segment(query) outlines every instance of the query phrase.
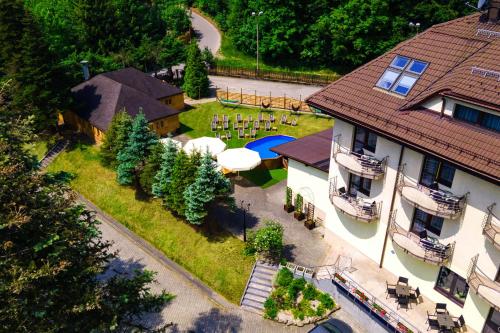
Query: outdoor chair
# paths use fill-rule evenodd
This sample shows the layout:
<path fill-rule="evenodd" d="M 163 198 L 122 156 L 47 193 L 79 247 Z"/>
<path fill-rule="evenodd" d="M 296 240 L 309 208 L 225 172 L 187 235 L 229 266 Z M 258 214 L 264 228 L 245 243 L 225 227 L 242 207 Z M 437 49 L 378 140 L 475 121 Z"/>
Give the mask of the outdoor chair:
<path fill-rule="evenodd" d="M 297 118 L 294 118 L 291 123 L 291 126 L 297 126 Z"/>
<path fill-rule="evenodd" d="M 387 293 L 386 299 L 390 297 L 392 297 L 397 298 L 396 289 L 396 285 L 390 284 L 386 281 L 386 295 Z"/>
<path fill-rule="evenodd" d="M 271 129 L 271 123 L 270 121 L 266 121 L 265 125 L 265 129 L 266 131 L 270 131 Z"/>
<path fill-rule="evenodd" d="M 417 304 L 418 304 L 418 300 L 421 294 L 419 288 L 417 287 L 410 295 L 410 297 L 413 301 L 414 299 Z"/>
<path fill-rule="evenodd" d="M 445 313 L 449 312 L 447 310 L 447 305 L 444 303 L 436 303 L 435 312 L 435 314 L 440 313 Z"/>
<path fill-rule="evenodd" d="M 238 124 L 235 122 L 233 122 L 233 130 L 236 130 L 234 131 L 238 130 Z"/>
<path fill-rule="evenodd" d="M 260 125 L 259 121 L 255 120 L 257 121 L 254 121 L 254 126 L 253 124 L 254 129 L 258 130 L 260 129 Z"/>
<path fill-rule="evenodd" d="M 226 137 L 228 140 L 232 138 L 232 135 L 230 131 L 228 131 L 226 135 Z"/>
<path fill-rule="evenodd" d="M 401 276 L 398 278 L 398 282 L 396 283 L 400 284 L 403 284 L 408 285 L 408 278 L 402 277 Z"/>
<path fill-rule="evenodd" d="M 460 329 L 464 327 L 465 327 L 465 321 L 463 315 L 461 315 L 461 316 L 457 318 L 453 318 L 455 326 L 455 328 Z"/>
<path fill-rule="evenodd" d="M 262 113 L 263 112 L 259 112 L 258 117 L 258 119 L 259 123 L 264 121 Z"/>
<path fill-rule="evenodd" d="M 250 134 L 251 138 L 255 138 L 256 136 L 256 130 L 254 129 L 251 130 L 251 136 Z"/>
<path fill-rule="evenodd" d="M 244 138 L 244 132 L 242 128 L 241 128 L 239 129 L 238 130 L 238 137 L 240 138 Z"/>
<path fill-rule="evenodd" d="M 341 197 L 343 197 L 347 196 L 347 193 L 345 187 L 342 187 L 338 189 L 338 191 Z"/>
<path fill-rule="evenodd" d="M 243 127 L 244 129 L 248 129 L 249 127 L 249 122 L 245 120 L 243 123 Z"/>
<path fill-rule="evenodd" d="M 401 297 L 398 297 L 398 304 L 397 309 L 398 309 L 404 306 L 406 309 L 407 311 L 410 307 L 410 305 L 409 298 L 405 296 Z"/>
<path fill-rule="evenodd" d="M 427 330 L 433 329 L 435 330 L 439 330 L 440 328 L 440 326 L 435 315 L 432 315 L 427 312 L 427 319 L 426 323 L 428 323 L 428 328 Z"/>
<path fill-rule="evenodd" d="M 217 125 L 215 121 L 212 121 L 211 125 L 211 129 L 212 131 L 216 131 L 217 129 Z"/>
<path fill-rule="evenodd" d="M 224 121 L 223 125 L 223 129 L 226 130 L 230 129 L 229 128 L 229 124 L 228 121 Z"/>
<path fill-rule="evenodd" d="M 273 115 L 272 112 L 269 116 L 269 118 L 270 122 L 274 123 L 275 121 L 274 113 Z"/>
<path fill-rule="evenodd" d="M 419 232 L 419 238 L 422 239 L 427 239 L 428 235 L 427 234 L 427 230 L 423 230 Z"/>
<path fill-rule="evenodd" d="M 242 118 L 241 114 L 238 113 L 237 116 L 237 122 L 240 123 L 242 122 Z"/>
<path fill-rule="evenodd" d="M 287 120 L 287 117 L 284 113 L 281 117 L 280 123 L 282 124 L 286 124 Z"/>

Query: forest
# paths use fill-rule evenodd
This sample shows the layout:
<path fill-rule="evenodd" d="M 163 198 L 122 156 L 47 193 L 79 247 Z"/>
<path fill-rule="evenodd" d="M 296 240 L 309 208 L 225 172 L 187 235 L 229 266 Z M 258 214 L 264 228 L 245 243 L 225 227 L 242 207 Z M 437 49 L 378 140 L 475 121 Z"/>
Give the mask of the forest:
<path fill-rule="evenodd" d="M 335 65 L 344 65 L 350 68 L 354 68 L 383 53 L 416 33 L 416 29 L 409 26 L 410 22 L 421 23 L 420 31 L 436 24 L 469 14 L 473 9 L 467 6 L 463 0 L 314 0 L 307 1 L 293 0 L 194 0 L 190 3 L 215 19 L 220 27 L 234 43 L 234 47 L 248 55 L 254 55 L 256 48 L 256 20 L 259 20 L 260 41 L 259 50 L 264 61 L 293 67 L 299 64 L 315 67 L 327 67 Z M 252 12 L 263 12 L 260 17 L 252 16 Z"/>

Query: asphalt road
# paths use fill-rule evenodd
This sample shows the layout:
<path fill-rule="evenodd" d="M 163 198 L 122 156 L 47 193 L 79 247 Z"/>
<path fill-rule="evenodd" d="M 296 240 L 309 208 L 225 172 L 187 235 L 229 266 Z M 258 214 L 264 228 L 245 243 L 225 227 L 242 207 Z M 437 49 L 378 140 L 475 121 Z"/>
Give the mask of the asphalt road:
<path fill-rule="evenodd" d="M 191 14 L 191 23 L 196 35 L 197 35 L 198 43 L 201 49 L 207 47 L 211 50 L 214 55 L 217 53 L 220 48 L 221 42 L 221 36 L 218 30 L 208 21 L 197 13 L 193 12 Z"/>

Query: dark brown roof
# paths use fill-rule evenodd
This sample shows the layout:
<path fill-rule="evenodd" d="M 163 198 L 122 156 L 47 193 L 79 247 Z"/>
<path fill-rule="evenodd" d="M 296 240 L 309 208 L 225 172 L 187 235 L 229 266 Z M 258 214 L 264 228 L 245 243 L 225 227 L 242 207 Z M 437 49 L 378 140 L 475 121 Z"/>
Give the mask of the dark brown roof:
<path fill-rule="evenodd" d="M 338 80 L 308 98 L 307 103 L 337 117 L 369 128 L 383 135 L 418 149 L 431 153 L 448 160 L 491 180 L 498 181 L 500 177 L 500 137 L 498 133 L 467 124 L 447 116 L 441 117 L 438 112 L 427 110 L 421 104 L 432 97 L 447 95 L 484 105 L 492 109 L 500 109 L 500 87 L 497 79 L 472 73 L 473 66 L 500 72 L 500 38 L 486 34 L 479 29 L 500 32 L 500 25 L 480 23 L 478 14 L 469 16 L 434 26 L 415 37 L 400 44 L 390 51 Z M 428 62 L 429 66 L 421 76 L 407 96 L 403 97 L 375 88 L 377 82 L 396 55 L 401 55 Z"/>
<path fill-rule="evenodd" d="M 124 108 L 131 116 L 135 116 L 141 107 L 148 122 L 174 115 L 180 112 L 160 102 L 154 97 L 144 92 L 143 89 L 138 89 L 113 79 L 115 71 L 98 75 L 78 85 L 71 90 L 76 102 L 76 112 L 83 118 L 87 120 L 94 126 L 104 131 L 106 131 L 114 115 Z M 149 78 L 143 82 L 151 80 L 159 81 L 163 88 L 167 84 L 157 79 L 149 77 L 146 74 L 134 69 L 133 71 L 127 71 L 136 77 L 140 76 L 136 72 L 142 73 L 142 76 Z M 117 71 L 122 73 L 116 76 L 121 77 L 126 70 Z M 175 90 L 167 88 L 170 92 Z M 180 89 L 173 87 L 176 91 Z"/>
<path fill-rule="evenodd" d="M 287 157 L 328 173 L 329 169 L 331 145 L 333 132 L 332 128 L 320 132 L 271 148 L 270 150 L 276 153 Z"/>

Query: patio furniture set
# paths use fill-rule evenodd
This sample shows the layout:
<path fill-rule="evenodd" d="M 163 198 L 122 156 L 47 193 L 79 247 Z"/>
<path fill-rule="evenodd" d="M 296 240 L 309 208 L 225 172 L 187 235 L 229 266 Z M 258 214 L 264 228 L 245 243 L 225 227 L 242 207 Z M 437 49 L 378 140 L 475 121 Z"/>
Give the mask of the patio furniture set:
<path fill-rule="evenodd" d="M 258 115 L 258 119 L 254 120 L 251 114 L 245 119 L 238 113 L 235 120 L 232 124 L 232 130 L 238 132 L 238 138 L 256 138 L 257 134 L 257 131 L 261 129 L 261 123 L 263 123 L 265 131 L 276 131 L 279 129 L 274 125 L 276 121 L 273 113 L 269 114 L 269 118 L 266 119 L 261 111 Z M 211 128 L 212 132 L 216 132 L 215 136 L 220 139 L 232 139 L 229 122 L 230 122 L 228 115 L 224 115 L 220 118 L 218 114 L 214 114 L 211 123 Z M 293 119 L 291 122 L 287 122 L 287 117 L 283 114 L 281 121 L 282 124 L 289 124 L 293 126 L 297 126 L 297 120 Z M 223 130 L 222 134 L 217 131 Z"/>
<path fill-rule="evenodd" d="M 362 213 L 367 215 L 370 216 L 377 214 L 376 213 L 377 206 L 376 201 L 372 201 L 372 202 L 364 200 L 363 198 L 358 198 L 357 196 L 347 192 L 344 186 L 338 189 L 338 191 L 340 196 L 352 204 L 356 207 L 359 207 L 362 211 Z"/>
<path fill-rule="evenodd" d="M 436 256 L 441 258 L 445 258 L 447 255 L 451 246 L 453 246 L 451 244 L 445 245 L 439 242 L 439 240 L 435 238 L 431 237 L 427 234 L 427 230 L 421 230 L 418 235 L 420 239 L 419 238 L 419 243 L 426 251 L 430 251 L 431 252 Z"/>
<path fill-rule="evenodd" d="M 465 322 L 463 316 L 458 317 L 454 317 L 449 314 L 446 308 L 447 307 L 445 303 L 437 303 L 433 314 L 427 313 L 428 330 L 433 329 L 441 333 L 451 333 L 456 332 L 465 327 Z M 419 305 L 420 296 L 420 292 L 419 288 L 413 289 L 408 283 L 408 278 L 404 277 L 399 277 L 396 284 L 390 284 L 386 281 L 387 290 L 386 290 L 387 298 L 391 297 L 395 298 L 398 304 L 398 308 L 405 307 L 407 311 L 411 306 L 412 301 Z"/>

